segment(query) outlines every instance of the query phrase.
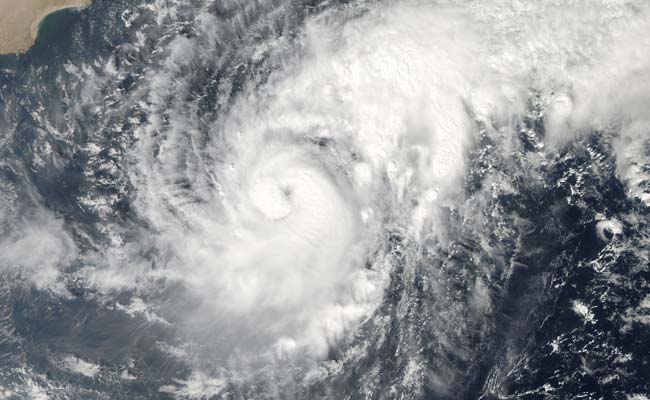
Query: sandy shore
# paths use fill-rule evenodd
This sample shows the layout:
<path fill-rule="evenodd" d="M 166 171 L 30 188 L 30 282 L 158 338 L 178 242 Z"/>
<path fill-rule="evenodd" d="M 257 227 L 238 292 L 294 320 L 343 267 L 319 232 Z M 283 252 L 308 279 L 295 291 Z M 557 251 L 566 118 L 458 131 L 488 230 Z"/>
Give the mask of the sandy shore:
<path fill-rule="evenodd" d="M 48 14 L 61 9 L 75 7 L 83 7 L 89 5 L 92 0 L 0 0 L 0 54 L 23 52 L 29 49 L 33 44 L 38 33 L 38 29 L 41 22 Z"/>

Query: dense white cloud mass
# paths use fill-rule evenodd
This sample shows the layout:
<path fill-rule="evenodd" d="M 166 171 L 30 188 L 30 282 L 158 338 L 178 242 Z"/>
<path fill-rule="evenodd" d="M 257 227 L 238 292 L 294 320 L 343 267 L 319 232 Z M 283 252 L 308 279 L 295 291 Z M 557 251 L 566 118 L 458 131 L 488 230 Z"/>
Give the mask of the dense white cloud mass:
<path fill-rule="evenodd" d="M 183 116 L 171 115 L 172 128 L 161 142 L 157 136 L 157 112 L 139 132 L 143 148 L 136 150 L 140 170 L 138 208 L 160 233 L 156 240 L 166 251 L 165 267 L 202 299 L 201 317 L 222 321 L 211 326 L 222 334 L 252 329 L 257 337 L 281 353 L 298 349 L 314 355 L 324 355 L 329 345 L 371 311 L 381 295 L 390 268 L 384 250 L 384 231 L 388 222 L 417 239 L 434 234 L 433 224 L 439 198 L 457 190 L 463 170 L 465 149 L 476 129 L 467 108 L 467 90 L 479 81 L 478 69 L 471 68 L 472 56 L 478 51 L 477 42 L 454 12 L 420 14 L 419 7 L 389 9 L 345 25 L 335 20 L 311 21 L 304 36 L 306 55 L 288 60 L 261 92 L 250 92 L 240 98 L 220 124 L 213 127 L 208 149 L 193 148 L 188 156 L 186 139 L 200 136 Z M 176 65 L 194 45 L 183 38 L 173 45 L 169 65 Z M 464 47 L 429 40 L 430 35 L 467 37 Z M 193 191 L 178 187 L 178 180 L 190 181 Z M 149 157 L 153 145 L 159 148 L 156 158 Z M 166 95 L 154 90 L 152 96 L 163 99 Z"/>
<path fill-rule="evenodd" d="M 182 71 L 207 48 L 220 41 L 221 28 L 208 11 L 199 15 L 196 37 L 180 36 L 170 42 L 163 66 L 146 76 L 149 87 L 140 89 L 132 103 L 143 105 L 148 119 L 136 130 L 137 144 L 129 153 L 134 165 L 129 177 L 138 194 L 133 208 L 149 229 L 140 240 L 155 249 L 155 269 L 151 270 L 128 245 L 107 251 L 112 267 L 89 272 L 90 280 L 108 290 L 119 286 L 154 292 L 158 286 L 143 284 L 162 278 L 182 284 L 200 305 L 189 315 L 194 330 L 213 330 L 227 351 L 251 347 L 249 351 L 325 355 L 330 345 L 353 328 L 377 306 L 393 265 L 385 242 L 387 231 L 398 231 L 417 247 L 444 231 L 436 221 L 442 205 L 454 204 L 461 192 L 468 149 L 479 135 L 479 125 L 496 138 L 515 135 L 532 96 L 538 100 L 545 115 L 545 145 L 550 153 L 592 130 L 618 130 L 619 174 L 632 195 L 649 202 L 648 192 L 640 184 L 649 174 L 641 166 L 648 145 L 650 93 L 650 13 L 642 2 L 588 1 L 495 1 L 439 2 L 408 1 L 379 5 L 349 19 L 342 10 L 309 19 L 299 39 L 299 52 L 287 55 L 285 38 L 276 38 L 240 51 L 278 53 L 277 68 L 262 86 L 249 82 L 218 122 L 210 122 L 208 131 L 194 119 L 182 97 L 191 83 Z M 94 80 L 85 83 L 91 92 Z"/>
<path fill-rule="evenodd" d="M 62 221 L 43 211 L 39 211 L 35 216 L 26 218 L 22 221 L 12 221 L 12 234 L 3 235 L 0 239 L 0 272 L 17 275 L 39 288 L 52 288 L 61 283 L 59 279 L 63 270 L 70 265 L 77 255 L 77 248 L 72 238 L 65 229 Z"/>
<path fill-rule="evenodd" d="M 469 149 L 484 132 L 506 143 L 517 135 L 533 98 L 544 115 L 544 150 L 552 154 L 576 138 L 598 130 L 616 132 L 618 174 L 632 196 L 650 204 L 647 167 L 650 125 L 650 8 L 640 1 L 486 1 L 398 1 L 370 5 L 361 12 L 344 7 L 309 18 L 294 42 L 280 35 L 229 51 L 246 53 L 243 59 L 272 59 L 270 76 L 251 82 L 237 82 L 243 89 L 232 99 L 228 87 L 218 94 L 218 110 L 199 111 L 185 100 L 194 77 L 189 72 L 222 44 L 226 29 L 208 10 L 212 2 L 194 17 L 197 32 L 172 38 L 158 54 L 162 61 L 143 72 L 139 85 L 114 114 L 127 114 L 137 105 L 147 117 L 135 121 L 134 142 L 121 166 L 135 194 L 132 211 L 138 227 L 127 235 L 107 222 L 102 228 L 112 243 L 83 254 L 82 276 L 102 292 L 126 289 L 140 295 L 138 306 L 149 301 L 160 315 L 141 309 L 198 341 L 212 341 L 223 359 L 242 358 L 244 364 L 261 354 L 276 359 L 321 357 L 376 310 L 396 264 L 388 236 L 396 231 L 414 249 L 424 248 L 446 232 L 439 215 L 461 202 Z M 74 260 L 78 251 L 58 220 L 39 216 L 40 224 L 30 224 L 0 245 L 2 269 L 20 267 L 40 288 L 57 281 L 61 266 Z M 101 88 L 120 78 L 112 60 L 96 68 L 67 66 L 69 74 L 82 76 L 80 108 L 101 102 Z M 163 21 L 180 7 L 175 2 L 156 1 L 148 9 Z M 490 295 L 478 280 L 474 292 L 475 309 L 489 309 Z M 222 380 L 198 374 L 186 387 L 221 386 Z M 112 203 L 95 201 L 89 195 L 80 200 L 85 205 L 95 205 L 99 216 L 109 215 Z M 178 286 L 179 299 L 170 300 L 159 293 Z M 141 32 L 129 48 L 138 49 L 146 44 Z M 96 146 L 87 152 L 96 157 L 101 148 Z"/>

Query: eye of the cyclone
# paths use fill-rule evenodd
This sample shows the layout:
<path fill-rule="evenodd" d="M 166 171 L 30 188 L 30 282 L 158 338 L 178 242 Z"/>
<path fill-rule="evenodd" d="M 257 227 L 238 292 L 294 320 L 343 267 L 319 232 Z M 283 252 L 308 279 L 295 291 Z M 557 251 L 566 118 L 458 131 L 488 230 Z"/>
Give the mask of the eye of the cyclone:
<path fill-rule="evenodd" d="M 216 241 L 219 245 L 214 257 L 204 260 L 205 270 L 200 270 L 198 283 L 211 293 L 219 293 L 214 305 L 219 313 L 239 316 L 257 313 L 282 315 L 287 318 L 300 309 L 317 314 L 323 304 L 335 303 L 341 293 L 336 288 L 343 284 L 358 264 L 355 255 L 360 235 L 359 211 L 351 190 L 342 178 L 333 175 L 330 159 L 292 142 L 279 145 L 266 143 L 264 149 L 253 157 L 246 155 L 237 160 L 232 174 L 225 179 L 224 188 L 231 205 L 224 225 L 218 227 Z"/>
<path fill-rule="evenodd" d="M 252 186 L 249 191 L 249 198 L 258 210 L 264 214 L 268 219 L 275 220 L 281 220 L 287 217 L 291 211 L 291 207 L 290 189 L 282 182 L 272 177 L 263 176 L 252 182 Z"/>

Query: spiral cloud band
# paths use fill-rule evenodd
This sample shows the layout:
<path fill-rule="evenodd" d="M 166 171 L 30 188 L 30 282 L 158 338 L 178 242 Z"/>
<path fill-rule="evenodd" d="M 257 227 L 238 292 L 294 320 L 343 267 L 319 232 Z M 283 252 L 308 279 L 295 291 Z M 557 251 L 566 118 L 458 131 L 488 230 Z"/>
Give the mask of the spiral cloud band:
<path fill-rule="evenodd" d="M 617 107 L 638 100 L 639 94 L 619 95 L 614 106 L 598 120 L 584 118 L 602 108 L 586 83 L 610 64 L 598 48 L 577 49 L 570 39 L 562 44 L 567 49 L 550 53 L 544 65 L 537 62 L 552 46 L 536 49 L 526 43 L 559 43 L 567 39 L 545 25 L 566 17 L 550 13 L 551 21 L 530 19 L 523 32 L 504 16 L 499 2 L 481 5 L 479 13 L 472 7 L 430 7 L 408 2 L 399 5 L 378 7 L 360 17 L 325 14 L 307 21 L 297 53 L 283 40 L 273 40 L 249 49 L 253 60 L 266 52 L 281 67 L 272 72 L 260 89 L 251 81 L 229 107 L 227 114 L 214 121 L 197 121 L 189 116 L 196 111 L 182 101 L 193 79 L 182 75 L 203 47 L 214 45 L 220 34 L 209 12 L 198 16 L 198 37 L 172 39 L 163 67 L 150 73 L 148 90 L 136 93 L 147 114 L 146 122 L 136 129 L 137 145 L 130 153 L 135 165 L 129 179 L 138 192 L 135 208 L 157 234 L 147 241 L 159 254 L 155 264 L 163 266 L 165 279 L 182 283 L 200 304 L 194 324 L 218 330 L 232 346 L 244 334 L 261 349 L 295 349 L 314 355 L 324 355 L 329 346 L 370 313 L 380 299 L 392 266 L 386 231 L 395 231 L 422 245 L 443 232 L 437 227 L 438 212 L 460 194 L 468 149 L 484 128 L 496 135 L 512 130 L 525 109 L 530 86 L 538 86 L 548 102 L 547 143 L 550 149 L 562 145 L 565 126 L 578 132 L 605 125 L 619 116 Z M 161 272 L 140 262 L 141 268 L 119 269 L 103 286 L 157 280 Z M 574 68 L 562 51 L 575 52 L 603 61 L 595 70 Z M 617 45 L 622 38 L 609 38 L 602 43 L 635 65 L 644 61 Z M 615 82 L 626 79 L 630 72 L 611 68 Z M 591 30 L 591 19 L 577 28 Z M 608 29 L 606 25 L 596 29 L 602 36 Z M 637 170 L 623 166 L 622 175 Z M 611 81 L 602 85 L 614 91 Z M 633 25 L 630 30 L 646 29 Z"/>
<path fill-rule="evenodd" d="M 169 277 L 176 275 L 201 302 L 200 319 L 218 319 L 213 328 L 229 341 L 246 336 L 250 342 L 284 351 L 298 347 L 308 354 L 320 355 L 375 307 L 387 280 L 389 266 L 384 227 L 389 223 L 415 238 L 432 237 L 438 202 L 454 191 L 462 172 L 465 148 L 475 130 L 463 99 L 467 81 L 476 78 L 473 71 L 462 72 L 472 56 L 472 47 L 457 50 L 425 39 L 431 34 L 454 35 L 465 29 L 442 14 L 416 18 L 417 9 L 370 17 L 344 26 L 340 35 L 331 30 L 336 21 L 315 21 L 308 27 L 306 55 L 285 60 L 287 67 L 271 76 L 266 98 L 252 93 L 238 100 L 224 120 L 212 126 L 208 146 L 202 149 L 184 142 L 198 140 L 201 134 L 184 116 L 171 114 L 171 127 L 160 140 L 157 112 L 150 110 L 149 125 L 140 129 L 144 148 L 136 153 L 140 163 L 138 207 L 160 232 L 159 239 L 169 258 L 164 261 Z M 171 54 L 168 63 L 178 69 L 187 56 Z M 184 39 L 179 39 L 178 49 L 188 47 Z M 159 149 L 155 158 L 148 158 L 153 148 Z M 194 321 L 195 327 L 209 323 Z M 154 92 L 158 99 L 167 95 Z"/>
<path fill-rule="evenodd" d="M 511 315 L 502 318 L 499 300 L 520 293 L 508 283 L 522 274 L 522 285 L 540 283 L 547 264 L 524 270 L 522 260 L 556 238 L 554 229 L 535 219 L 544 211 L 553 222 L 602 171 L 613 173 L 625 201 L 647 207 L 650 203 L 648 162 L 650 87 L 650 9 L 640 1 L 573 1 L 563 5 L 550 1 L 368 1 L 314 2 L 314 7 L 276 0 L 250 2 L 151 0 L 136 6 L 122 4 L 116 20 L 129 32 L 114 49 L 89 61 L 61 61 L 56 117 L 33 111 L 33 143 L 21 136 L 35 157 L 29 168 L 11 168 L 0 190 L 0 233 L 14 229 L 0 241 L 2 274 L 26 274 L 31 285 L 67 300 L 82 297 L 126 320 L 146 321 L 132 331 L 149 329 L 158 336 L 136 344 L 188 365 L 189 380 L 161 388 L 184 399 L 225 392 L 228 381 L 254 391 L 258 382 L 280 379 L 282 390 L 321 379 L 357 379 L 341 365 L 362 365 L 373 351 L 403 356 L 399 366 L 375 363 L 364 384 L 369 394 L 382 391 L 372 384 L 395 372 L 404 391 L 424 382 L 443 398 L 454 398 L 454 387 L 471 381 L 465 362 L 483 366 L 481 335 L 502 337 L 490 327 L 510 324 Z M 596 246 L 608 246 L 624 237 L 637 219 L 599 209 L 591 220 Z M 105 371 L 76 354 L 61 358 L 59 364 L 93 377 Z M 598 137 L 579 154 L 598 167 L 583 168 L 564 151 L 589 136 Z M 46 204 L 29 184 L 11 186 L 23 175 L 61 196 Z M 78 190 L 60 190 L 47 168 L 73 174 Z M 40 211 L 18 223 L 24 206 L 17 199 L 30 199 Z M 25 100 L 0 97 L 15 115 Z M 615 158 L 610 168 L 602 154 L 609 145 Z M 597 318 L 580 302 L 579 315 Z M 14 123 L 1 113 L 0 128 Z M 588 211 L 594 196 L 579 204 Z M 40 239 L 42 252 L 30 251 Z M 562 201 L 543 203 L 554 195 Z M 396 388 L 397 377 L 385 385 Z"/>

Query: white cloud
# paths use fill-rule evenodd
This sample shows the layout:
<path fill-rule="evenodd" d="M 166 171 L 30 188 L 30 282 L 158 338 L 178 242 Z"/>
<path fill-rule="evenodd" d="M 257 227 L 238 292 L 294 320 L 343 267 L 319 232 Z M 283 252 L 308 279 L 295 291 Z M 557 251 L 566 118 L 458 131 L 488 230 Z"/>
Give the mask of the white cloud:
<path fill-rule="evenodd" d="M 100 366 L 96 364 L 82 360 L 82 359 L 72 356 L 68 356 L 63 359 L 63 366 L 67 369 L 75 373 L 91 378 L 96 376 L 100 371 Z"/>
<path fill-rule="evenodd" d="M 637 196 L 646 196 L 638 185 L 642 152 L 634 150 L 647 139 L 648 57 L 638 49 L 650 39 L 649 13 L 644 7 L 636 11 L 625 2 L 575 2 L 561 6 L 545 1 L 477 1 L 443 5 L 409 1 L 369 11 L 362 17 L 343 22 L 332 14 L 307 22 L 300 55 L 285 58 L 261 90 L 246 89 L 224 118 L 204 132 L 188 111 L 184 96 L 189 83 L 181 70 L 201 56 L 200 37 L 213 42 L 221 29 L 203 14 L 196 37 L 173 40 L 166 63 L 143 80 L 151 86 L 136 93 L 149 118 L 136 132 L 137 142 L 130 155 L 136 162 L 130 180 L 139 193 L 133 209 L 149 223 L 141 241 L 107 253 L 112 267 L 94 274 L 93 283 L 110 289 L 129 285 L 148 290 L 142 283 L 162 278 L 182 283 L 202 304 L 188 315 L 189 329 L 217 331 L 225 351 L 238 347 L 257 353 L 262 347 L 280 354 L 307 352 L 318 356 L 368 314 L 380 299 L 391 265 L 381 236 L 389 229 L 399 230 L 416 244 L 436 235 L 438 209 L 460 191 L 468 148 L 477 136 L 478 120 L 494 135 L 516 135 L 532 91 L 538 93 L 545 112 L 547 149 L 554 151 L 577 135 L 618 124 L 623 130 L 618 148 L 620 174 Z M 154 249 L 155 270 L 148 272 L 137 246 L 144 243 Z M 490 306 L 479 292 L 476 298 L 477 308 Z M 265 50 L 287 44 L 279 41 L 260 45 Z M 375 270 L 364 269 L 366 259 L 372 259 Z"/>
<path fill-rule="evenodd" d="M 66 231 L 62 221 L 43 211 L 39 211 L 32 218 L 28 217 L 18 221 L 12 220 L 7 221 L 11 226 L 11 232 L 4 236 L 0 237 L 0 270 L 7 272 L 16 272 L 39 288 L 47 288 L 56 284 L 62 270 L 67 267 L 77 255 L 77 248 L 72 238 Z"/>
<path fill-rule="evenodd" d="M 206 399 L 215 396 L 224 390 L 227 386 L 227 381 L 222 379 L 212 378 L 202 374 L 194 373 L 189 379 L 182 381 L 177 381 L 175 385 L 164 385 L 159 390 L 159 392 L 173 394 L 178 398 L 187 399 Z"/>

